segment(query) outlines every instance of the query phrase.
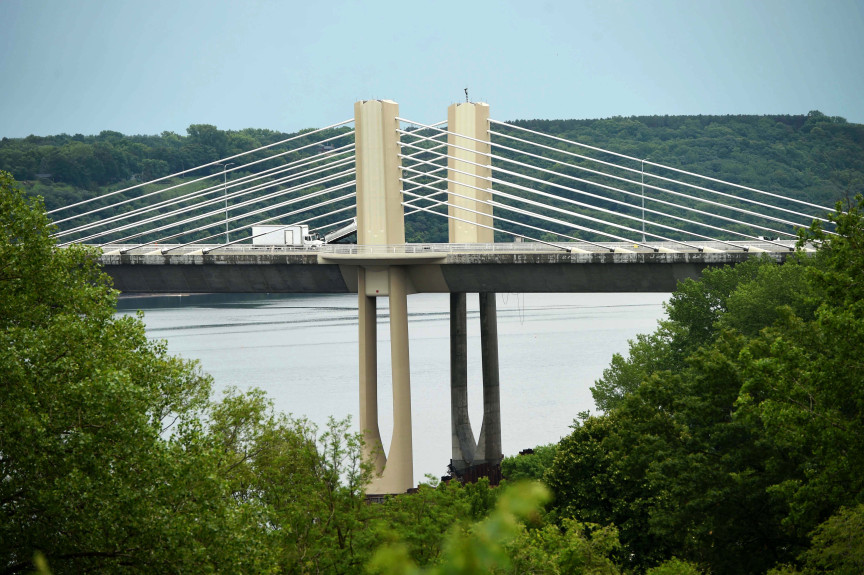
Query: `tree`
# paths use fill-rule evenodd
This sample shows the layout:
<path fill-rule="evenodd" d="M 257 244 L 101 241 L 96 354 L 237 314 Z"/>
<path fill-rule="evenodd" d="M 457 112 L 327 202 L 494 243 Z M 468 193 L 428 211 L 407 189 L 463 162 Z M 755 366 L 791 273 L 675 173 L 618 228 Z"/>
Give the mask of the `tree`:
<path fill-rule="evenodd" d="M 864 499 L 864 379 L 860 353 L 864 343 L 864 226 L 859 197 L 856 204 L 829 216 L 839 233 L 827 234 L 817 225 L 801 233 L 801 243 L 817 244 L 819 252 L 779 266 L 763 259 L 705 273 L 701 280 L 684 282 L 668 303 L 669 318 L 653 336 L 641 338 L 631 345 L 631 358 L 617 358 L 594 390 L 607 412 L 603 417 L 587 419 L 560 443 L 555 462 L 545 477 L 555 493 L 554 509 L 560 516 L 618 525 L 625 552 L 637 569 L 646 569 L 674 554 L 707 567 L 714 573 L 762 573 L 774 564 L 795 561 L 807 547 L 810 532 L 844 506 L 854 507 Z"/>
<path fill-rule="evenodd" d="M 530 480 L 541 481 L 546 471 L 552 464 L 554 460 L 557 448 L 557 444 L 549 444 L 535 447 L 532 453 L 510 457 L 505 457 L 502 463 L 502 473 L 508 481 Z"/>
<path fill-rule="evenodd" d="M 219 475 L 219 457 L 202 435 L 199 417 L 209 400 L 210 382 L 193 364 L 167 355 L 164 343 L 148 342 L 140 319 L 113 317 L 116 293 L 96 263 L 95 252 L 79 247 L 56 249 L 39 200 L 26 200 L 8 174 L 0 172 L 0 479 L 0 569 L 7 574 L 30 571 L 35 552 L 41 552 L 56 573 L 96 570 L 141 570 L 152 571 L 257 570 L 266 555 L 243 508 L 232 504 L 227 482 Z"/>

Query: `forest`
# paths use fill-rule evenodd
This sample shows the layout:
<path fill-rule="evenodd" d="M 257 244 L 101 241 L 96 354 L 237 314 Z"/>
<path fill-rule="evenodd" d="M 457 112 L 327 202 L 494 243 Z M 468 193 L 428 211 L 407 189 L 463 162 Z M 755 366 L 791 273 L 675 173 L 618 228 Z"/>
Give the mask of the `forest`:
<path fill-rule="evenodd" d="M 58 186 L 70 193 L 86 193 L 72 184 L 29 180 L 18 184 L 10 173 L 0 172 L 0 485 L 0 573 L 147 572 L 339 573 L 760 574 L 864 573 L 864 240 L 862 127 L 812 113 L 806 117 L 728 118 L 738 129 L 726 161 L 700 148 L 693 152 L 693 166 L 748 158 L 737 169 L 765 182 L 790 165 L 800 194 L 838 205 L 829 216 L 836 234 L 815 225 L 799 231 L 800 240 L 820 247 L 779 265 L 766 258 L 713 270 L 678 285 L 655 332 L 634 338 L 626 354 L 617 355 L 592 389 L 597 412 L 575 413 L 571 432 L 557 444 L 536 447 L 533 454 L 506 457 L 502 466 L 506 481 L 498 487 L 427 478 L 415 493 L 391 497 L 379 504 L 367 504 L 363 492 L 371 471 L 361 458 L 361 440 L 349 421 L 333 421 L 320 429 L 302 418 L 276 413 L 267 397 L 258 390 L 234 390 L 216 398 L 210 378 L 194 363 L 168 355 L 165 344 L 148 340 L 141 318 L 115 316 L 116 293 L 93 257 L 94 248 L 76 245 L 58 251 L 37 190 Z M 630 130 L 672 150 L 676 135 L 711 140 L 704 132 L 722 120 L 696 117 L 560 122 L 561 130 L 583 130 L 580 139 L 604 144 L 615 130 Z M 758 144 L 742 145 L 745 132 Z"/>

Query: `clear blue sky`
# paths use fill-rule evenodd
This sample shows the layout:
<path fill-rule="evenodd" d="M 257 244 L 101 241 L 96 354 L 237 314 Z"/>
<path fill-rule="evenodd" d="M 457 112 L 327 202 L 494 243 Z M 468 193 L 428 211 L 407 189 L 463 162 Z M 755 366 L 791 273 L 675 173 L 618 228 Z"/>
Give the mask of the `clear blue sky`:
<path fill-rule="evenodd" d="M 254 127 L 288 131 L 325 125 L 350 118 L 356 99 L 386 98 L 399 101 L 401 115 L 422 122 L 445 119 L 447 105 L 463 99 L 466 86 L 472 100 L 488 101 L 495 119 L 546 118 L 587 118 L 657 114 L 803 114 L 815 109 L 864 124 L 864 0 L 497 1 L 426 1 L 132 0 L 0 0 L 0 137 L 73 133 L 94 134 L 107 128 L 129 134 L 157 134 L 167 129 L 183 134 L 190 123 L 210 123 L 227 130 Z"/>

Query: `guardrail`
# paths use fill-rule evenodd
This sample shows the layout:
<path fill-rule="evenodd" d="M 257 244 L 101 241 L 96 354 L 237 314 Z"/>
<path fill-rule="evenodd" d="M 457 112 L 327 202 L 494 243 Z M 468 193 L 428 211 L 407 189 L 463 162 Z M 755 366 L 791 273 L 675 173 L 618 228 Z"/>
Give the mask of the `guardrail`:
<path fill-rule="evenodd" d="M 264 246 L 238 243 L 229 246 L 207 245 L 193 245 L 178 247 L 174 245 L 161 245 L 141 247 L 127 244 L 101 245 L 95 246 L 107 254 L 120 252 L 132 255 L 159 255 L 170 250 L 171 255 L 184 255 L 205 253 L 212 255 L 285 253 L 310 254 L 310 253 L 360 255 L 451 253 L 560 253 L 566 251 L 598 253 L 606 253 L 610 251 L 648 253 L 657 251 L 678 252 L 696 252 L 697 250 L 684 248 L 676 242 L 649 242 L 645 244 L 632 244 L 621 242 L 604 242 L 593 245 L 576 242 L 557 242 L 554 246 L 531 242 L 502 242 L 498 243 L 431 243 L 382 245 L 332 244 L 316 248 L 288 246 Z M 795 241 L 789 240 L 742 242 L 691 242 L 703 250 L 718 252 L 787 252 L 794 249 Z"/>

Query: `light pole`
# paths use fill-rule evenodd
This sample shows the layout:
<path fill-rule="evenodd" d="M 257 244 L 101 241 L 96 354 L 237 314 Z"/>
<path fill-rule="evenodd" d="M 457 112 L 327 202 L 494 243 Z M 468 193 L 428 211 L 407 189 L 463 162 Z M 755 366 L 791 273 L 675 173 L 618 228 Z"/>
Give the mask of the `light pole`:
<path fill-rule="evenodd" d="M 644 175 L 644 163 L 647 158 L 641 160 L 641 204 L 642 210 L 642 243 L 646 242 L 645 229 L 645 210 Z"/>
<path fill-rule="evenodd" d="M 230 242 L 229 234 L 228 213 L 227 183 L 227 167 L 235 163 L 227 163 L 223 165 L 223 191 L 225 206 L 225 240 L 226 244 Z"/>

